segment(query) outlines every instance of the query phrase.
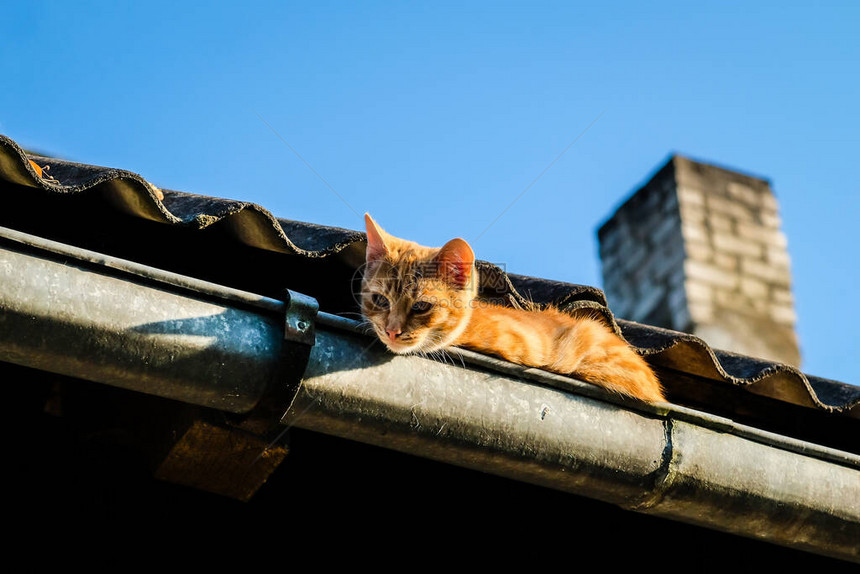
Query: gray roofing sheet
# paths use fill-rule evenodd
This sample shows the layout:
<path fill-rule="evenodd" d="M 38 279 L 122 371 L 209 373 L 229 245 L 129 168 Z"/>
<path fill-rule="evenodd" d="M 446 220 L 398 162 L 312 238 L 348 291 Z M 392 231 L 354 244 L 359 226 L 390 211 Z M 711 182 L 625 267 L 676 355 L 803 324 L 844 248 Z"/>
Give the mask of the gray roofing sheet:
<path fill-rule="evenodd" d="M 174 227 L 195 231 L 217 226 L 226 230 L 231 242 L 287 257 L 277 265 L 294 265 L 297 260 L 337 259 L 339 264 L 357 268 L 363 257 L 365 237 L 362 232 L 277 218 L 264 208 L 251 203 L 165 190 L 161 200 L 144 177 L 128 171 L 69 162 L 51 158 L 29 155 L 11 139 L 0 135 L 0 180 L 6 182 L 3 196 L 25 188 L 42 190 L 28 209 L 43 212 L 67 209 L 79 198 L 87 197 L 87 205 L 99 204 L 106 209 L 99 217 L 114 213 L 166 224 L 151 229 Z M 860 387 L 809 375 L 793 367 L 714 349 L 702 340 L 692 335 L 616 319 L 607 307 L 602 291 L 596 288 L 507 273 L 487 262 L 479 262 L 484 296 L 523 302 L 554 303 L 572 312 L 582 309 L 596 310 L 659 370 L 664 380 L 676 373 L 679 379 L 705 380 L 716 383 L 716 387 L 686 386 L 677 396 L 691 398 L 700 407 L 722 388 L 745 389 L 740 402 L 754 401 L 756 396 L 811 409 L 831 417 L 860 419 Z M 28 158 L 43 166 L 51 166 L 43 178 L 30 165 Z M 673 386 L 669 384 L 669 397 L 673 397 Z M 736 394 L 731 402 L 736 405 L 739 399 Z"/>

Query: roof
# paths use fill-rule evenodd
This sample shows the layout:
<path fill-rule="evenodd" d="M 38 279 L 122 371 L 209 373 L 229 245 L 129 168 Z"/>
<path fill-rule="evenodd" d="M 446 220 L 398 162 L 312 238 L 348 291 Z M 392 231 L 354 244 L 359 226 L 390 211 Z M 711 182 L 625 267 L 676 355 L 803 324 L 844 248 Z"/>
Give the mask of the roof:
<path fill-rule="evenodd" d="M 127 171 L 28 155 L 11 139 L 0 135 L 0 178 L 17 186 L 4 194 L 6 225 L 85 247 L 97 247 L 119 256 L 135 250 L 128 241 L 181 241 L 170 246 L 174 255 L 145 251 L 134 256 L 145 262 L 158 262 L 164 267 L 177 266 L 175 253 L 184 247 L 198 252 L 208 244 L 217 265 L 198 271 L 204 277 L 219 271 L 224 284 L 246 288 L 251 281 L 261 282 L 282 257 L 304 259 L 303 265 L 319 265 L 332 275 L 354 273 L 363 259 L 365 237 L 363 232 L 279 218 L 257 204 L 163 189 L 161 201 L 143 176 Z M 713 381 L 718 389 L 731 388 L 826 414 L 860 418 L 860 387 L 811 375 L 790 366 L 711 348 L 705 341 L 687 334 L 614 318 L 601 289 L 508 273 L 489 263 L 480 261 L 483 295 L 521 302 L 553 303 L 569 311 L 586 308 L 600 311 L 609 323 L 657 368 L 669 369 Z M 320 300 L 321 309 L 337 313 L 358 311 L 349 289 L 313 286 L 306 291 Z M 713 398 L 668 381 L 671 400 L 700 404 Z M 256 250 L 262 266 L 241 275 L 228 270 L 249 266 L 226 255 Z M 29 164 L 28 158 L 45 167 L 55 181 L 40 178 Z M 299 291 L 309 280 L 294 276 L 284 284 Z M 129 218 L 138 220 L 143 233 L 116 224 Z M 285 287 L 268 281 L 263 294 L 269 294 Z M 64 221 L 55 221 L 50 213 L 61 206 Z M 20 186 L 40 190 L 40 195 L 20 193 Z M 143 225 L 154 221 L 164 226 Z"/>
<path fill-rule="evenodd" d="M 0 136 L 0 225 L 41 237 L 267 297 L 281 298 L 285 288 L 314 297 L 319 303 L 322 324 L 337 332 L 324 335 L 321 346 L 336 349 L 350 337 L 342 333 L 340 317 L 355 316 L 358 307 L 353 294 L 358 269 L 364 257 L 365 237 L 361 232 L 278 218 L 256 204 L 165 190 L 159 195 L 143 177 L 130 172 L 28 155 L 10 139 Z M 704 341 L 686 334 L 615 319 L 599 289 L 509 273 L 481 261 L 482 295 L 512 302 L 553 303 L 571 312 L 597 312 L 652 363 L 665 384 L 670 402 L 712 414 L 709 427 L 728 429 L 734 420 L 768 432 L 756 438 L 766 442 L 775 436 L 787 450 L 804 451 L 803 441 L 858 455 L 855 438 L 860 422 L 860 388 L 811 376 L 790 367 L 710 348 Z M 548 382 L 543 374 L 515 368 L 466 352 L 462 360 L 469 365 L 588 394 L 590 385 L 577 385 L 561 376 Z M 642 461 L 650 477 L 668 488 L 672 483 L 664 473 L 679 460 L 658 444 L 656 460 Z M 648 436 L 663 441 L 666 428 L 645 422 Z M 54 182 L 38 176 L 28 160 L 47 167 Z M 316 362 L 316 384 L 328 384 L 325 365 Z M 411 428 L 414 405 L 395 412 Z M 650 498 L 637 501 L 633 509 L 659 506 L 659 500 Z M 678 408 L 676 421 L 700 417 Z M 344 417 L 371 418 L 372 412 L 344 413 Z M 462 380 L 481 387 L 482 377 Z M 659 416 L 663 407 L 657 406 L 648 411 Z M 627 417 L 619 416 L 619 424 L 626 428 Z M 387 377 L 379 376 L 373 383 L 384 383 Z M 839 468 L 854 468 L 852 460 Z M 345 408 L 343 404 L 333 404 L 332 410 Z"/>

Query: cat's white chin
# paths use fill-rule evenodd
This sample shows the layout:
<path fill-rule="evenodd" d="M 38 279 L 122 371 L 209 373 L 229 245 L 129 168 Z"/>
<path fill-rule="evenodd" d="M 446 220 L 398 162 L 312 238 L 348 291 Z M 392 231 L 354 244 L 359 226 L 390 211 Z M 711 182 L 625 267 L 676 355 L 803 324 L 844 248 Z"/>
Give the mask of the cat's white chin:
<path fill-rule="evenodd" d="M 379 334 L 379 338 L 389 350 L 397 354 L 405 355 L 412 354 L 425 354 L 430 353 L 444 349 L 452 345 L 465 329 L 468 321 L 463 321 L 446 334 L 441 336 L 437 333 L 432 333 L 414 342 L 406 344 L 384 338 Z"/>
<path fill-rule="evenodd" d="M 391 351 L 397 354 L 404 354 L 402 355 L 411 354 L 417 352 L 421 350 L 421 346 L 416 344 L 414 345 L 402 345 L 385 342 L 386 347 Z"/>
<path fill-rule="evenodd" d="M 427 353 L 439 350 L 446 346 L 443 344 L 432 344 L 425 340 L 415 343 L 406 345 L 384 341 L 387 348 L 394 353 L 403 355 Z"/>

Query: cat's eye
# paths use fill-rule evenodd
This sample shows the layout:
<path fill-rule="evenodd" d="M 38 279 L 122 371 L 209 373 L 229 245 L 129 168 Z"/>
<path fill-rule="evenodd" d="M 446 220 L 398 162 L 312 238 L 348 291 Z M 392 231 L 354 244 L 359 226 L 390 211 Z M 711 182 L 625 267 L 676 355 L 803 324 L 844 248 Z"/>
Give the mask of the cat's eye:
<path fill-rule="evenodd" d="M 413 304 L 411 308 L 412 312 L 417 313 L 424 313 L 428 312 L 432 309 L 433 305 L 432 303 L 425 301 L 418 301 Z"/>
<path fill-rule="evenodd" d="M 388 309 L 390 305 L 388 298 L 383 295 L 379 293 L 374 293 L 371 297 L 371 301 L 373 305 L 381 309 Z"/>

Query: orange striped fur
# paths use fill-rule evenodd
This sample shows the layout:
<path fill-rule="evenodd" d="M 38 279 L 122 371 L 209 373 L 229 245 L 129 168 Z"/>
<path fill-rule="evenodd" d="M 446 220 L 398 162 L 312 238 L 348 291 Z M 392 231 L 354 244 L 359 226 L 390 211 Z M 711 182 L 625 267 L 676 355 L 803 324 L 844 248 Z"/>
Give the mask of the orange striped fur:
<path fill-rule="evenodd" d="M 454 239 L 441 248 L 429 248 L 389 235 L 366 214 L 368 249 L 361 296 L 362 312 L 382 342 L 393 352 L 429 354 L 454 345 L 497 356 L 512 362 L 572 376 L 621 394 L 650 402 L 665 400 L 659 381 L 647 363 L 625 342 L 600 320 L 588 317 L 575 317 L 553 308 L 526 310 L 490 304 L 476 299 L 478 283 L 473 251 L 463 239 Z"/>

